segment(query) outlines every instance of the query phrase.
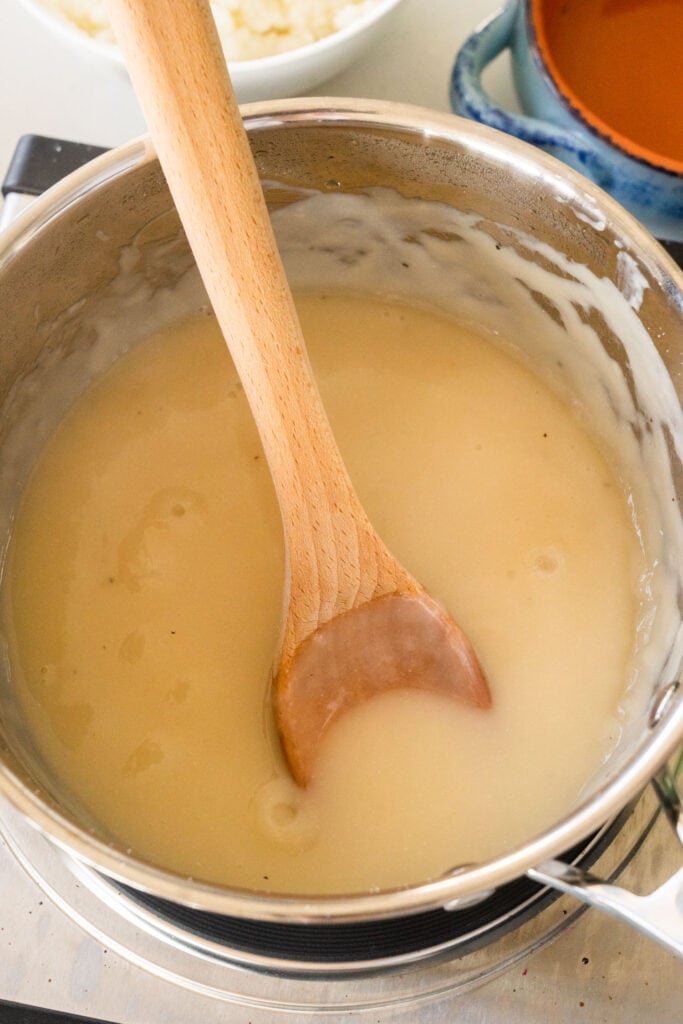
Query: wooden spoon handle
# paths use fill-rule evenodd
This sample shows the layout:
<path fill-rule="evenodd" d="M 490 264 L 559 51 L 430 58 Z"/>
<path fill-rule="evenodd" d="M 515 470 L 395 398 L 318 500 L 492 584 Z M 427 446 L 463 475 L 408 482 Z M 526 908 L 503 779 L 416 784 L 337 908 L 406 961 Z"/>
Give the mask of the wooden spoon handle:
<path fill-rule="evenodd" d="M 305 636 L 307 623 L 323 622 L 361 600 L 395 589 L 396 572 L 402 572 L 372 530 L 353 490 L 335 442 L 310 369 L 301 331 L 268 216 L 264 198 L 207 0 L 174 0 L 160 11 L 158 0 L 108 0 L 108 9 L 170 189 L 213 306 L 254 413 L 275 485 L 283 520 L 292 591 Z M 308 605 L 302 591 L 310 593 Z"/>

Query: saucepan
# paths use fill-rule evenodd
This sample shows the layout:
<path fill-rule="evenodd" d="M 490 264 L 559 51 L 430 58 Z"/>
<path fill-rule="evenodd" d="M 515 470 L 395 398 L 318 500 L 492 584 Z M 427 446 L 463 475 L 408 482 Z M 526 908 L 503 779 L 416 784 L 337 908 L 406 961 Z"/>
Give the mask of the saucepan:
<path fill-rule="evenodd" d="M 626 708 L 620 742 L 569 814 L 500 857 L 475 865 L 458 865 L 438 879 L 389 891 L 307 898 L 231 889 L 183 877 L 137 857 L 115 839 L 100 836 L 74 800 L 46 770 L 22 720 L 5 667 L 0 685 L 0 795 L 65 854 L 130 892 L 146 894 L 160 905 L 196 909 L 216 921 L 227 920 L 312 931 L 323 945 L 333 930 L 406 919 L 444 910 L 457 915 L 516 879 L 527 877 L 606 909 L 682 953 L 683 869 L 648 898 L 638 898 L 585 872 L 563 856 L 619 815 L 654 780 L 669 817 L 682 830 L 672 761 L 683 740 L 683 704 L 679 682 L 683 642 L 681 618 L 681 526 L 683 426 L 683 276 L 661 247 L 622 207 L 585 178 L 531 146 L 471 121 L 404 106 L 366 101 L 301 99 L 244 107 L 245 121 L 269 205 L 274 214 L 319 194 L 362 196 L 397 193 L 411 208 L 412 242 L 419 245 L 419 215 L 445 254 L 469 236 L 481 238 L 485 265 L 495 280 L 521 282 L 530 267 L 535 285 L 524 289 L 538 316 L 562 331 L 557 294 L 564 288 L 576 309 L 581 305 L 611 379 L 617 382 L 633 445 L 646 445 L 662 480 L 660 536 L 663 583 L 645 689 Z M 102 362 L 88 357 L 96 336 L 96 315 L 104 308 L 130 326 L 139 313 L 134 294 L 147 296 L 178 281 L 193 263 L 150 141 L 144 138 L 97 157 L 37 199 L 0 239 L 0 398 L 2 405 L 0 496 L 6 530 L 11 522 L 13 497 L 26 473 L 16 435 L 17 424 L 39 445 L 49 426 L 42 396 L 51 390 L 65 409 L 75 396 L 63 367 L 80 359 L 95 376 Z M 605 305 L 605 295 L 618 304 L 620 334 Z M 145 286 L 136 292 L 125 282 L 131 273 Z M 570 333 L 566 333 L 566 364 L 572 364 Z M 639 347 L 644 338 L 649 354 L 645 360 Z"/>

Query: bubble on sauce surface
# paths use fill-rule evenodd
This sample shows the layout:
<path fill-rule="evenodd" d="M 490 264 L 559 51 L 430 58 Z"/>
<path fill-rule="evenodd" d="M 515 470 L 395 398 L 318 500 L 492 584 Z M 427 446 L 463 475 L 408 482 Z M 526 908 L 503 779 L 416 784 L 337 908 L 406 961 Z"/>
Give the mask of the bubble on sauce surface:
<path fill-rule="evenodd" d="M 265 837 L 277 845 L 301 851 L 311 848 L 318 838 L 319 824 L 311 802 L 304 791 L 297 786 L 292 779 L 285 777 L 278 777 L 271 780 L 260 788 L 254 799 L 258 827 Z"/>
<path fill-rule="evenodd" d="M 143 656 L 146 643 L 145 635 L 139 630 L 134 630 L 127 634 L 124 638 L 119 648 L 119 657 L 124 661 L 132 664 L 140 660 Z"/>
<path fill-rule="evenodd" d="M 138 520 L 121 541 L 118 553 L 118 578 L 130 591 L 138 591 L 147 582 L 164 574 L 173 563 L 174 539 L 170 531 L 179 529 L 195 517 L 206 514 L 206 498 L 187 487 L 170 487 L 158 492 L 144 508 Z"/>
<path fill-rule="evenodd" d="M 164 756 L 163 751 L 158 743 L 150 739 L 146 739 L 132 752 L 123 765 L 122 774 L 126 777 L 133 777 L 138 775 L 162 761 Z"/>
<path fill-rule="evenodd" d="M 533 559 L 533 570 L 539 575 L 545 577 L 552 577 L 561 574 L 564 567 L 564 557 L 561 551 L 551 545 L 537 552 Z"/>
<path fill-rule="evenodd" d="M 71 701 L 64 698 L 65 687 L 63 676 L 58 665 L 51 663 L 43 663 L 37 676 L 29 676 L 27 682 L 30 690 L 37 703 L 49 713 L 53 731 L 60 743 L 70 751 L 77 751 L 85 741 L 94 716 L 94 707 L 88 701 Z M 76 669 L 71 669 L 73 676 L 77 674 Z"/>
<path fill-rule="evenodd" d="M 190 684 L 187 680 L 178 680 L 171 689 L 169 689 L 162 699 L 163 704 L 175 706 L 186 703 L 191 689 Z"/>

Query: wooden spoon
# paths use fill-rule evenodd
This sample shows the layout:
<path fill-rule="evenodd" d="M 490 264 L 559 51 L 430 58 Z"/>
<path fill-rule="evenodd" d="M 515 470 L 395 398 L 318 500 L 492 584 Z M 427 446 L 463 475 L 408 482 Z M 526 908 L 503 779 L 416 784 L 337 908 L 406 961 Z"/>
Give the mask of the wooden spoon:
<path fill-rule="evenodd" d="M 307 785 L 322 736 L 340 713 L 374 694 L 406 686 L 445 693 L 481 708 L 490 706 L 490 692 L 475 653 L 460 628 L 389 552 L 371 526 L 350 481 L 333 436 L 309 365 L 302 333 L 272 231 L 258 175 L 232 89 L 207 0 L 177 0 L 160 8 L 158 0 L 108 0 L 109 12 L 173 198 L 253 412 L 273 478 L 283 521 L 287 568 L 284 619 L 275 694 L 277 720 L 286 757 L 296 782 Z"/>

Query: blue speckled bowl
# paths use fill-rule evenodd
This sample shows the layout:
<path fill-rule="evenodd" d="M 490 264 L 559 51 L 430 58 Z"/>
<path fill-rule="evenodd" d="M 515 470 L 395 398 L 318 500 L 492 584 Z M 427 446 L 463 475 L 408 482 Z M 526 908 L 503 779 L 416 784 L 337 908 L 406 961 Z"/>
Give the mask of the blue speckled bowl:
<path fill-rule="evenodd" d="M 584 174 L 607 191 L 645 224 L 659 238 L 683 241 L 683 175 L 656 162 L 637 157 L 601 132 L 581 115 L 552 74 L 541 53 L 533 21 L 531 0 L 510 0 L 467 39 L 457 56 L 451 79 L 451 101 L 454 111 L 542 147 Z M 486 95 L 481 82 L 483 71 L 490 62 L 509 47 L 515 84 L 525 115 L 501 109 Z"/>

